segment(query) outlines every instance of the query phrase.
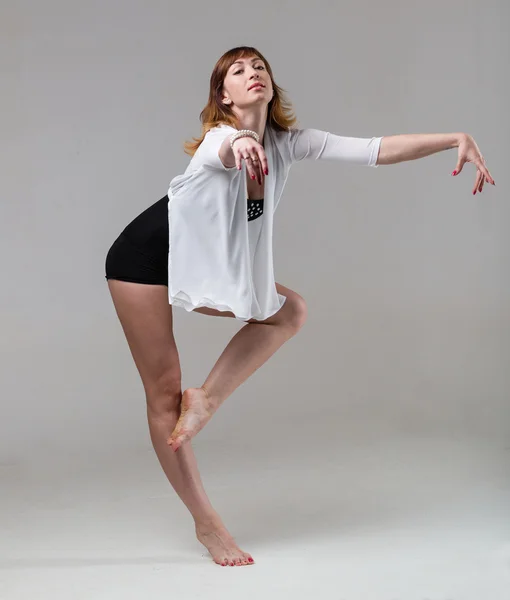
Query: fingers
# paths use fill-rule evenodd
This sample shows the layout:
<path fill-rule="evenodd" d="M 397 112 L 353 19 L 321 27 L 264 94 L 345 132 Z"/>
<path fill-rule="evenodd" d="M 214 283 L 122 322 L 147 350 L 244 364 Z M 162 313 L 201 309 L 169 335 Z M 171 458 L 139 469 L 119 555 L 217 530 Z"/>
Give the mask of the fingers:
<path fill-rule="evenodd" d="M 238 150 L 235 154 L 237 168 L 240 170 L 242 165 L 242 161 L 244 160 L 250 177 L 253 179 L 255 174 L 251 158 L 246 151 L 244 155 Z"/>
<path fill-rule="evenodd" d="M 477 168 L 481 171 L 484 176 L 491 184 L 495 185 L 495 183 L 493 179 L 488 170 L 482 162 L 477 163 Z"/>
<path fill-rule="evenodd" d="M 481 194 L 485 182 L 486 180 L 485 176 L 482 176 L 481 179 L 481 181 L 478 187 L 478 192 L 480 192 Z"/>
<path fill-rule="evenodd" d="M 480 171 L 477 171 L 476 179 L 475 180 L 475 184 L 472 193 L 475 194 L 480 185 L 481 181 L 483 182 L 483 177 Z"/>
<path fill-rule="evenodd" d="M 482 158 L 478 160 L 472 161 L 475 165 L 477 169 L 477 172 L 474 186 L 472 192 L 475 195 L 477 191 L 480 193 L 482 192 L 484 185 L 486 181 L 495 186 L 494 180 L 485 165 L 485 161 L 482 156 Z M 467 161 L 460 159 L 457 164 L 456 168 L 451 175 L 458 175 L 462 169 L 463 166 Z"/>
<path fill-rule="evenodd" d="M 251 156 L 246 156 L 245 160 L 250 177 L 253 179 L 257 178 L 257 180 L 261 185 L 260 171 L 259 173 L 258 163 L 254 162 Z"/>
<path fill-rule="evenodd" d="M 250 157 L 251 163 L 254 170 L 255 177 L 256 177 L 259 184 L 260 186 L 262 183 L 263 179 L 263 175 L 261 163 L 256 153 L 254 152 Z"/>
<path fill-rule="evenodd" d="M 263 184 L 262 183 L 264 179 L 264 172 L 265 170 L 263 166 L 263 161 L 259 158 L 260 152 L 259 155 L 255 155 L 255 163 L 258 169 L 259 184 Z M 265 160 L 265 155 L 264 158 Z"/>
<path fill-rule="evenodd" d="M 494 185 L 495 185 L 495 183 L 493 179 L 485 165 L 486 165 L 486 163 L 484 158 L 480 153 L 480 155 L 477 160 L 473 161 L 483 177 L 483 179 Z"/>
<path fill-rule="evenodd" d="M 477 176 L 475 181 L 475 185 L 473 190 L 473 194 L 476 194 L 476 191 L 481 192 L 483 188 L 485 181 L 487 181 L 493 185 L 495 185 L 495 183 L 487 168 L 485 166 L 485 160 L 482 159 L 476 163 L 477 169 Z"/>
<path fill-rule="evenodd" d="M 236 149 L 234 149 L 234 153 L 236 162 L 236 166 L 239 171 L 241 169 L 242 157 L 240 150 Z"/>
<path fill-rule="evenodd" d="M 258 155 L 259 157 L 261 167 L 261 171 L 263 171 L 267 176 L 268 172 L 268 162 L 265 153 L 262 149 L 259 149 Z"/>
<path fill-rule="evenodd" d="M 268 164 L 267 159 L 263 150 L 252 150 L 251 153 L 247 150 L 242 151 L 238 150 L 237 152 L 234 152 L 236 161 L 236 165 L 238 169 L 241 169 L 242 160 L 244 160 L 246 165 L 249 176 L 253 179 L 257 178 L 259 184 L 262 184 L 264 178 L 264 174 L 268 175 Z"/>
<path fill-rule="evenodd" d="M 462 170 L 463 166 L 465 163 L 465 161 L 461 159 L 458 160 L 460 161 L 458 161 L 455 169 L 452 174 L 453 175 L 458 175 Z"/>
<path fill-rule="evenodd" d="M 233 152 L 238 170 L 242 169 L 242 161 L 245 161 L 248 173 L 252 179 L 257 178 L 259 184 L 262 184 L 264 174 L 268 175 L 268 163 L 263 146 L 249 137 L 238 138 L 233 146 Z"/>

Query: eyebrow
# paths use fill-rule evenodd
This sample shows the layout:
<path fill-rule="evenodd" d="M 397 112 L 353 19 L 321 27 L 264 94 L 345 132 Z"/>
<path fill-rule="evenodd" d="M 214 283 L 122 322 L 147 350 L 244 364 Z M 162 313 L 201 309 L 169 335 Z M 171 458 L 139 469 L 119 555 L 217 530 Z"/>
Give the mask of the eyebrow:
<path fill-rule="evenodd" d="M 263 60 L 258 57 L 251 59 L 251 62 L 256 62 L 258 60 Z M 232 63 L 231 67 L 235 65 L 237 63 L 241 63 L 244 61 L 240 60 L 238 60 L 233 63 Z"/>

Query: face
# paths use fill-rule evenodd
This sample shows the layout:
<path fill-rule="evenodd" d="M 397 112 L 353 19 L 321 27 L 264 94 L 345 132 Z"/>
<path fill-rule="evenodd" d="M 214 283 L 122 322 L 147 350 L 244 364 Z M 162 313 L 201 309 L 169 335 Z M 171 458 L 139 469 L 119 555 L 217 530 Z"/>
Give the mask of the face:
<path fill-rule="evenodd" d="M 271 79 L 265 67 L 264 61 L 257 56 L 253 57 L 241 58 L 230 66 L 224 80 L 223 91 L 223 102 L 227 98 L 231 101 L 226 104 L 231 107 L 234 105 L 241 108 L 259 104 L 266 104 L 270 102 L 273 95 L 273 91 Z M 263 85 L 256 87 L 250 87 L 257 82 Z"/>

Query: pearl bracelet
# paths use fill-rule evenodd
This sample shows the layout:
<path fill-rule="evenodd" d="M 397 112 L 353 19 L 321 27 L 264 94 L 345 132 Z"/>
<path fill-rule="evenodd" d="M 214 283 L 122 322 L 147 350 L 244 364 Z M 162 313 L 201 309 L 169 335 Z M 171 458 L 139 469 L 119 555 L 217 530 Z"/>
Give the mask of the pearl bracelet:
<path fill-rule="evenodd" d="M 241 130 L 240 130 L 231 136 L 230 140 L 230 144 L 232 151 L 233 149 L 233 143 L 238 139 L 242 137 L 247 137 L 247 136 L 251 137 L 257 141 L 258 143 L 259 141 L 259 135 L 255 132 L 250 130 L 245 129 Z"/>

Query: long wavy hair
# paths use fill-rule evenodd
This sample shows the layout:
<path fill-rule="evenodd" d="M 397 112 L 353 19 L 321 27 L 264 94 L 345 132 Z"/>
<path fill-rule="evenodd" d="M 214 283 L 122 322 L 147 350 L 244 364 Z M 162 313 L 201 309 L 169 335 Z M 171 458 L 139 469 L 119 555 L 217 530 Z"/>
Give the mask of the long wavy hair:
<path fill-rule="evenodd" d="M 231 65 L 238 59 L 256 55 L 263 61 L 272 81 L 274 95 L 268 105 L 268 111 L 266 125 L 271 127 L 278 131 L 286 131 L 298 122 L 291 103 L 286 97 L 285 90 L 275 83 L 270 65 L 264 57 L 256 48 L 247 46 L 240 46 L 231 49 L 224 53 L 217 62 L 210 77 L 210 88 L 208 102 L 200 114 L 200 119 L 202 123 L 202 132 L 200 137 L 184 143 L 184 150 L 186 154 L 193 156 L 209 130 L 223 123 L 238 129 L 240 124 L 238 118 L 230 106 L 226 105 L 221 101 L 224 81 L 227 72 Z"/>

